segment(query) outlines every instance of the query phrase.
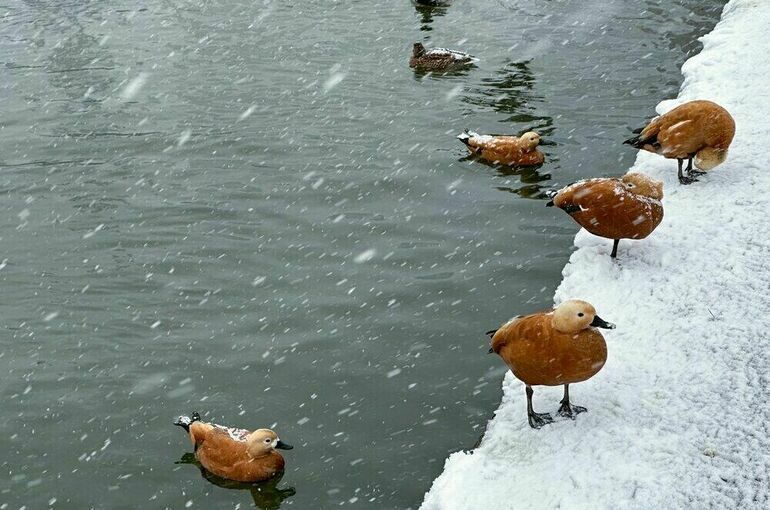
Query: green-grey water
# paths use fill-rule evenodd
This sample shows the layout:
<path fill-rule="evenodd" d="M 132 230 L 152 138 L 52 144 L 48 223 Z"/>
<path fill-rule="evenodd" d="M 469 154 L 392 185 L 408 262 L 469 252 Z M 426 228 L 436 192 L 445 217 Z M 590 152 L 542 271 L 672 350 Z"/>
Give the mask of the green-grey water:
<path fill-rule="evenodd" d="M 455 1 L 449 8 L 425 9 L 406 1 L 373 2 L 239 0 L 114 2 L 7 1 L 0 10 L 3 75 L 0 90 L 1 296 L 0 381 L 0 509 L 263 508 L 416 508 L 450 452 L 473 446 L 499 401 L 503 363 L 486 353 L 485 331 L 511 316 L 549 306 L 577 228 L 564 214 L 544 207 L 544 192 L 580 178 L 623 173 L 635 155 L 618 143 L 680 87 L 679 65 L 700 48 L 697 39 L 717 22 L 723 1 Z M 196 409 L 212 421 L 248 428 L 274 427 L 295 449 L 286 453 L 288 467 L 282 481 L 257 489 L 209 482 L 191 461 L 189 442 L 171 420 Z M 547 162 L 538 169 L 512 170 L 468 160 L 455 135 L 465 127 L 496 134 L 538 130 L 546 141 Z M 417 74 L 406 66 L 412 42 L 466 49 L 481 59 L 476 69 L 444 76 Z"/>

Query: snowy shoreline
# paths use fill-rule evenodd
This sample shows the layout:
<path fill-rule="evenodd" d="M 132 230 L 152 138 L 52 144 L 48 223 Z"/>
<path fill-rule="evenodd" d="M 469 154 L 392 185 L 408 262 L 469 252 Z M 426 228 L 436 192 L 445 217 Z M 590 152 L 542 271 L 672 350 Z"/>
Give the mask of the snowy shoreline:
<path fill-rule="evenodd" d="M 737 130 L 727 162 L 689 187 L 678 185 L 675 162 L 641 151 L 630 171 L 642 171 L 665 182 L 665 220 L 647 240 L 621 242 L 618 261 L 608 258 L 612 243 L 581 230 L 554 302 L 576 297 L 592 302 L 602 317 L 617 324 L 617 330 L 606 333 L 609 355 L 605 368 L 594 378 L 571 388 L 572 403 L 587 406 L 590 412 L 534 431 L 527 426 L 523 385 L 507 373 L 503 399 L 478 450 L 452 454 L 420 506 L 425 510 L 520 508 L 770 508 L 770 407 L 765 398 L 770 382 L 770 172 L 765 168 L 764 145 L 770 142 L 770 66 L 765 52 L 770 50 L 770 1 L 730 0 L 714 30 L 703 38 L 704 49 L 682 66 L 684 81 L 678 98 L 658 104 L 659 114 L 692 99 L 710 99 L 726 107 L 736 120 Z M 535 387 L 535 408 L 542 412 L 555 412 L 563 389 Z"/>

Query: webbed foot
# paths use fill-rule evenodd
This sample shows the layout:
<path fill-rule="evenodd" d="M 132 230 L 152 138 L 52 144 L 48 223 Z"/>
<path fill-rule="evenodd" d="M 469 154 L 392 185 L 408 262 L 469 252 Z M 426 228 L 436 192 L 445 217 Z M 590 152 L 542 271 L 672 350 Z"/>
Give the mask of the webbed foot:
<path fill-rule="evenodd" d="M 566 417 L 574 420 L 576 415 L 583 412 L 587 412 L 587 408 L 581 406 L 571 405 L 572 404 L 562 402 L 560 407 L 557 412 L 558 416 Z"/>
<path fill-rule="evenodd" d="M 553 423 L 553 419 L 549 413 L 534 413 L 534 412 L 528 415 L 528 421 L 531 428 L 538 429 L 547 424 Z"/>

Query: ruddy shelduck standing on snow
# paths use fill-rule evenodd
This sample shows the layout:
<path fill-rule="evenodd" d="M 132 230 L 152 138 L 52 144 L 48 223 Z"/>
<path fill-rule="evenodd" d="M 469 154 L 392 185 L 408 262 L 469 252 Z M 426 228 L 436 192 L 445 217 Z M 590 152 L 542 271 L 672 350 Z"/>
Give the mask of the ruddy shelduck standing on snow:
<path fill-rule="evenodd" d="M 532 406 L 533 385 L 555 386 L 564 385 L 564 394 L 558 414 L 573 419 L 577 413 L 585 412 L 587 408 L 571 405 L 569 398 L 569 385 L 589 379 L 601 370 L 607 359 L 606 343 L 602 335 L 595 327 L 611 329 L 616 327 L 600 318 L 591 304 L 580 300 L 567 300 L 552 310 L 521 317 L 513 318 L 498 329 L 487 332 L 491 337 L 491 352 L 495 352 L 506 362 L 515 377 L 525 383 L 526 388 L 528 423 L 534 429 L 554 421 L 549 413 L 535 413 Z"/>
<path fill-rule="evenodd" d="M 173 423 L 185 429 L 193 444 L 196 458 L 206 470 L 220 477 L 241 482 L 258 482 L 267 480 L 283 472 L 285 461 L 277 449 L 289 450 L 293 447 L 281 441 L 273 430 L 261 429 L 253 431 L 233 428 L 202 422 L 199 413 L 195 412 L 190 416 L 181 416 Z"/>
<path fill-rule="evenodd" d="M 678 159 L 678 177 L 681 184 L 688 184 L 698 180 L 693 175 L 701 175 L 724 162 L 735 133 L 735 123 L 729 112 L 716 103 L 705 100 L 696 100 L 685 103 L 654 119 L 645 127 L 638 131 L 639 135 L 623 142 L 637 148 L 658 154 L 670 159 Z M 688 159 L 687 175 L 683 174 L 683 161 Z M 693 158 L 697 168 L 702 171 L 692 170 Z"/>
<path fill-rule="evenodd" d="M 540 135 L 535 132 L 527 132 L 519 137 L 502 135 L 481 135 L 467 130 L 456 137 L 465 144 L 470 152 L 490 162 L 514 166 L 530 166 L 539 165 L 544 162 L 544 154 L 537 148 L 541 141 Z"/>
<path fill-rule="evenodd" d="M 652 233 L 662 220 L 664 212 L 661 201 L 663 197 L 663 183 L 641 173 L 629 173 L 620 178 L 600 178 L 581 181 L 570 185 L 557 192 L 547 205 L 559 207 L 569 214 L 575 221 L 592 234 L 614 240 L 611 257 L 616 258 L 619 239 L 643 239 Z"/>

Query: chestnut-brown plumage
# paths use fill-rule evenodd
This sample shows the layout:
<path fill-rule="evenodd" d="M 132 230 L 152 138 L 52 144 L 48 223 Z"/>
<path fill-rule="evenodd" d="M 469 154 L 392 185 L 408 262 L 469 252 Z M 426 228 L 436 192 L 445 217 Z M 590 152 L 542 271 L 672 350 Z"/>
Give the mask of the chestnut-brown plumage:
<path fill-rule="evenodd" d="M 559 191 L 548 205 L 554 205 L 564 210 L 579 224 L 594 235 L 615 240 L 611 256 L 616 258 L 619 239 L 645 239 L 662 221 L 664 212 L 661 200 L 663 196 L 662 182 L 640 173 L 629 173 L 620 178 L 600 178 L 581 181 L 568 186 Z"/>
<path fill-rule="evenodd" d="M 204 468 L 219 477 L 242 482 L 257 482 L 267 480 L 283 472 L 285 459 L 275 449 L 291 449 L 292 447 L 280 441 L 276 433 L 268 429 L 260 429 L 253 431 L 238 429 L 202 422 L 198 413 L 193 413 L 191 417 L 180 416 L 174 424 L 183 427 L 188 433 L 194 447 L 195 456 Z"/>
<path fill-rule="evenodd" d="M 572 418 L 575 414 L 585 411 L 583 407 L 571 405 L 569 401 L 569 384 L 585 381 L 595 375 L 605 364 L 607 357 L 606 342 L 596 327 L 612 329 L 613 325 L 598 317 L 592 304 L 579 300 L 570 300 L 564 302 L 554 309 L 522 317 L 512 319 L 498 329 L 488 333 L 492 335 L 490 352 L 495 352 L 505 361 L 514 375 L 526 385 L 528 421 L 531 427 L 537 428 L 552 421 L 549 414 L 535 413 L 532 408 L 532 385 L 564 386 L 564 395 L 558 414 Z"/>
<path fill-rule="evenodd" d="M 467 147 L 470 152 L 490 162 L 514 166 L 533 166 L 543 164 L 545 155 L 536 148 L 540 143 L 540 135 L 535 132 L 527 132 L 519 137 L 503 135 L 480 135 L 468 130 L 457 136 Z"/>
<path fill-rule="evenodd" d="M 667 158 L 678 160 L 678 176 L 681 183 L 686 185 L 697 180 L 692 176 L 700 174 L 712 169 L 725 161 L 729 147 L 735 134 L 735 122 L 728 111 L 716 103 L 705 100 L 696 100 L 685 103 L 654 119 L 642 129 L 639 135 L 623 142 L 637 148 L 662 155 Z M 687 175 L 683 175 L 683 161 L 688 159 Z M 704 172 L 699 172 L 692 169 L 694 157 L 696 167 Z"/>
<path fill-rule="evenodd" d="M 469 66 L 475 63 L 477 59 L 471 55 L 460 51 L 441 48 L 426 49 L 420 42 L 413 44 L 413 52 L 409 62 L 409 67 L 426 71 L 446 71 Z"/>

